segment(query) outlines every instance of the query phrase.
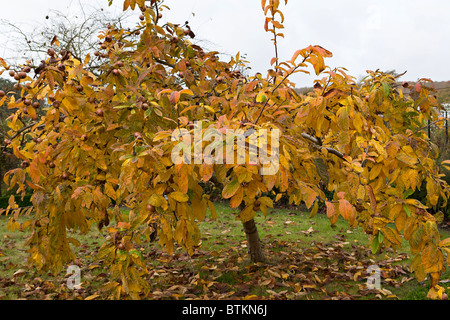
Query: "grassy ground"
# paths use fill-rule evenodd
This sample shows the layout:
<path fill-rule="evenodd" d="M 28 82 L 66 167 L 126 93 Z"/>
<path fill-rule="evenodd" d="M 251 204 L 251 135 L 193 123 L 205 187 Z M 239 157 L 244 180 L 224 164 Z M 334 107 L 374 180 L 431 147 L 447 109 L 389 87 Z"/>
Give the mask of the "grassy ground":
<path fill-rule="evenodd" d="M 430 280 L 418 283 L 409 272 L 408 265 L 411 259 L 406 241 L 398 253 L 387 250 L 373 256 L 369 249 L 369 237 L 357 229 L 349 230 L 345 221 L 339 221 L 333 229 L 325 215 L 318 215 L 309 220 L 309 214 L 297 210 L 281 209 L 271 210 L 266 217 L 258 215 L 256 219 L 261 240 L 267 259 L 266 263 L 253 264 L 248 261 L 246 241 L 240 221 L 236 220 L 236 211 L 231 209 L 226 204 L 216 203 L 218 220 L 205 219 L 200 225 L 202 232 L 201 243 L 191 258 L 182 248 L 177 248 L 173 255 L 167 255 L 156 242 L 139 248 L 146 259 L 150 271 L 147 279 L 151 287 L 151 292 L 144 299 L 235 299 L 425 299 Z M 28 234 L 6 230 L 7 217 L 0 216 L 0 299 L 60 299 L 107 298 L 101 289 L 103 284 L 110 280 L 108 271 L 94 258 L 104 238 L 95 228 L 87 235 L 78 237 L 82 245 L 74 250 L 77 256 L 75 263 L 81 268 L 82 284 L 78 290 L 69 290 L 66 285 L 67 275 L 63 272 L 56 276 L 49 274 L 39 274 L 26 266 L 27 254 L 23 245 Z M 371 290 L 367 288 L 368 267 L 375 265 L 379 267 L 381 277 L 380 290 Z M 439 285 L 449 288 L 450 272 L 446 270 Z M 450 232 L 442 230 L 443 235 L 449 238 Z"/>

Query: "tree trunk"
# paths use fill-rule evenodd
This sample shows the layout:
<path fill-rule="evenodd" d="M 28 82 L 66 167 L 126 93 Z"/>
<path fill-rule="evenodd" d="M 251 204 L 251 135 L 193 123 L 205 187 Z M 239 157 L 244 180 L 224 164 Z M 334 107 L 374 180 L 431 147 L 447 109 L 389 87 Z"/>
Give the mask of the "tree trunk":
<path fill-rule="evenodd" d="M 248 252 L 250 256 L 252 262 L 265 262 L 265 257 L 262 249 L 261 244 L 256 225 L 254 219 L 252 219 L 246 222 L 243 222 L 243 227 L 246 235 L 247 241 Z"/>
<path fill-rule="evenodd" d="M 0 165 L 1 163 L 0 172 L 0 197 L 3 197 L 2 189 L 3 181 L 3 172 L 2 168 L 4 167 L 7 168 L 6 157 L 5 157 L 2 155 L 0 155 Z"/>

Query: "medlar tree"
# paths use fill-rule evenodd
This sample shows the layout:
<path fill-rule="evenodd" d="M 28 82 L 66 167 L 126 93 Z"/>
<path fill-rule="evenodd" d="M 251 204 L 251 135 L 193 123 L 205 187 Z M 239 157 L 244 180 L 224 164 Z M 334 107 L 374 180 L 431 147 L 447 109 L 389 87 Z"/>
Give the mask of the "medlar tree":
<path fill-rule="evenodd" d="M 33 189 L 31 219 L 20 225 L 17 219 L 20 211 L 11 197 L 9 227 L 31 230 L 28 241 L 29 263 L 41 270 L 59 270 L 75 258 L 71 247 L 80 244 L 68 235 L 68 230 L 86 233 L 94 224 L 109 234 L 98 254 L 98 258 L 110 267 L 111 278 L 106 287 L 114 299 L 125 295 L 136 300 L 150 289 L 144 277 L 149 271 L 136 245 L 151 238 L 156 224 L 159 229 L 159 243 L 171 253 L 176 242 L 192 254 L 201 237 L 197 223 L 204 219 L 209 207 L 212 217 L 217 217 L 213 204 L 200 185 L 213 177 L 223 185 L 222 198 L 229 199 L 231 208 L 240 208 L 239 216 L 247 236 L 250 257 L 254 261 L 265 260 L 253 218 L 260 211 L 265 214 L 274 201 L 265 194 L 272 192 L 276 202 L 285 194 L 295 205 L 304 202 L 314 217 L 322 200 L 333 225 L 341 215 L 352 227 L 361 226 L 372 238 L 372 249 L 375 253 L 382 247 L 399 247 L 403 238 L 409 241 L 414 257 L 411 268 L 420 282 L 429 274 L 432 280 L 428 297 L 443 298 L 445 294 L 438 282 L 450 250 L 450 239 L 441 239 L 437 226 L 437 218 L 426 210 L 447 201 L 450 192 L 435 163 L 436 150 L 422 130 L 428 120 L 439 123 L 437 102 L 427 85 L 428 79 L 421 79 L 409 95 L 404 95 L 394 76 L 372 70 L 359 86 L 343 69 L 331 69 L 323 62 L 332 52 L 316 45 L 297 50 L 289 61 L 279 61 L 277 56 L 270 61 L 274 68 L 265 76 L 244 77 L 238 70 L 244 63 L 238 55 L 227 62 L 219 59 L 218 52 L 205 50 L 190 42 L 190 28 L 170 23 L 160 25 L 160 1 L 152 0 L 148 7 L 143 0 L 124 0 L 124 9 L 141 9 L 142 15 L 135 31 L 127 31 L 112 25 L 100 34 L 101 53 L 107 60 L 96 76 L 86 68 L 93 57 L 76 58 L 67 50 L 52 50 L 35 80 L 20 70 L 12 70 L 3 59 L 1 65 L 14 76 L 20 72 L 20 99 L 8 94 L 0 100 L 1 104 L 18 109 L 9 119 L 8 145 L 24 165 L 7 173 L 3 179 L 22 193 L 27 185 Z M 265 30 L 273 33 L 275 48 L 285 19 L 276 0 L 263 1 L 262 6 L 266 17 Z M 314 91 L 305 96 L 297 94 L 289 77 L 296 72 L 308 72 L 310 65 L 321 78 L 315 81 Z M 424 182 L 427 189 L 427 204 L 407 197 Z M 227 143 L 236 141 L 249 132 L 255 132 L 254 138 L 227 149 Z M 37 116 L 34 102 L 49 101 L 44 116 Z M 185 151 L 179 162 L 173 161 L 174 150 Z M 323 186 L 334 193 L 333 200 L 326 200 Z M 199 164 L 186 157 L 190 155 L 204 155 Z M 212 140 L 215 133 L 228 134 L 226 140 Z M 132 208 L 127 215 L 119 210 L 119 203 Z M 265 160 L 253 162 L 255 151 L 267 151 L 256 158 Z M 228 161 L 227 157 L 243 157 L 244 162 Z M 199 132 L 203 139 L 199 142 L 194 138 Z M 139 40 L 131 37 L 139 29 Z M 278 139 L 271 139 L 278 132 Z"/>

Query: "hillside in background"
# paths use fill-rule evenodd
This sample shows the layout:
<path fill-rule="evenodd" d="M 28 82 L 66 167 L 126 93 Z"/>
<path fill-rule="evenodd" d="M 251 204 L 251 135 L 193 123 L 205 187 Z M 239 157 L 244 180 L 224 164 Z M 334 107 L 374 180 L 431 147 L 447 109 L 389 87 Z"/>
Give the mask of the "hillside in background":
<path fill-rule="evenodd" d="M 435 93 L 439 103 L 444 104 L 450 104 L 450 81 L 442 81 L 438 82 L 428 83 L 427 86 L 429 86 L 435 89 L 437 93 Z M 297 93 L 301 94 L 305 94 L 312 91 L 314 89 L 311 87 L 302 87 L 304 88 L 299 88 L 295 89 Z M 408 89 L 403 88 L 405 94 L 409 93 Z M 409 82 L 413 87 L 415 83 L 416 82 L 411 81 Z"/>
<path fill-rule="evenodd" d="M 434 87 L 437 91 L 437 95 L 438 101 L 439 103 L 444 104 L 445 103 L 450 104 L 450 81 L 443 81 L 441 82 L 434 82 Z"/>

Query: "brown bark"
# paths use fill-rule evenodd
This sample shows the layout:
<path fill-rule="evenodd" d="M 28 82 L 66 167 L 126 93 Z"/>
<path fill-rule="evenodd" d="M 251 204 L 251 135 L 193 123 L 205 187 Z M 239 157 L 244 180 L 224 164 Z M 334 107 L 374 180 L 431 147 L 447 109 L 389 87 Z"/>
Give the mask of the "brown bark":
<path fill-rule="evenodd" d="M 246 222 L 243 222 L 243 226 L 245 234 L 246 234 L 248 251 L 250 258 L 252 262 L 263 262 L 266 260 L 262 248 L 261 244 L 256 225 L 254 219 L 252 219 Z"/>

